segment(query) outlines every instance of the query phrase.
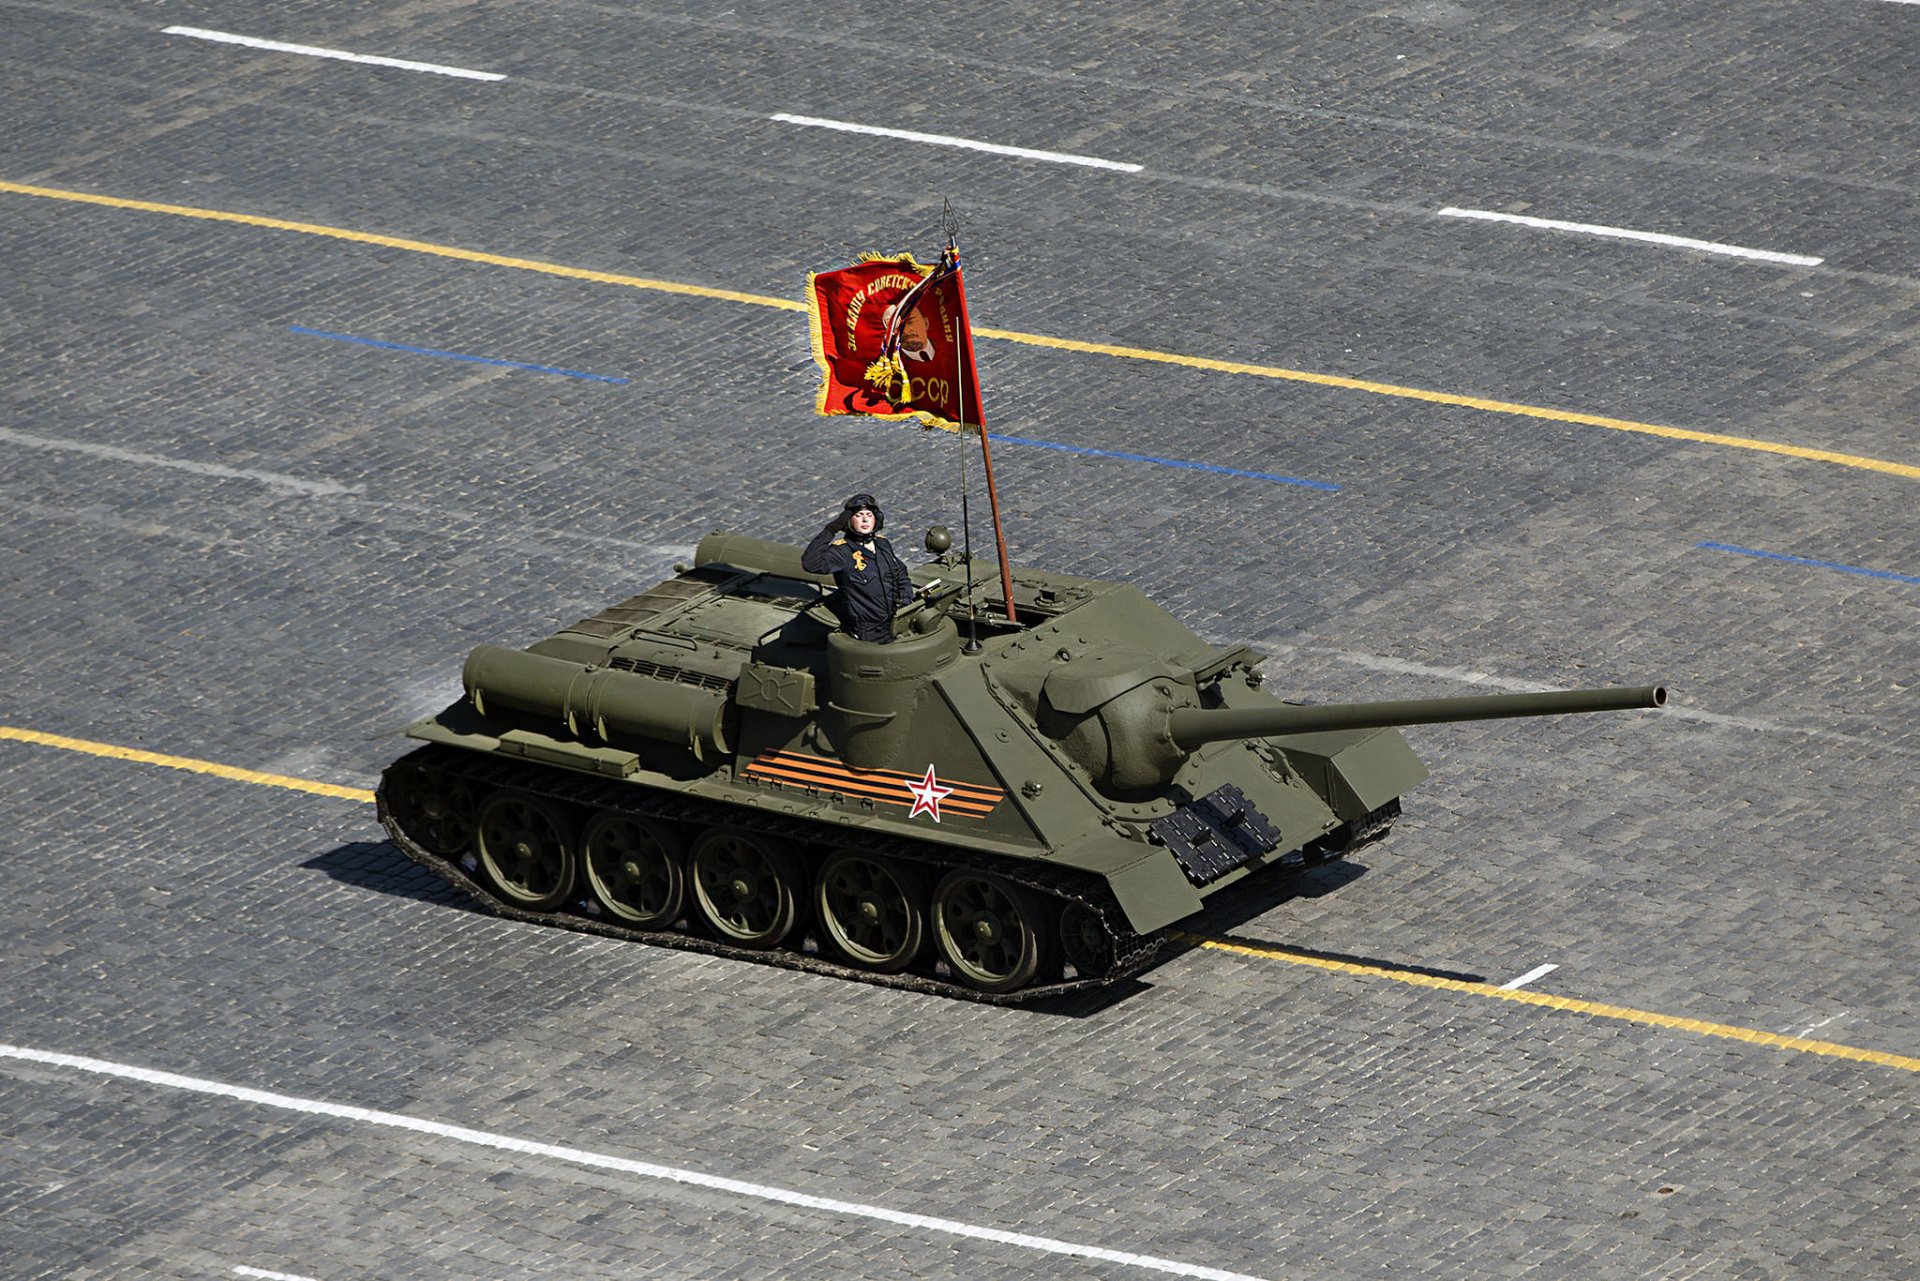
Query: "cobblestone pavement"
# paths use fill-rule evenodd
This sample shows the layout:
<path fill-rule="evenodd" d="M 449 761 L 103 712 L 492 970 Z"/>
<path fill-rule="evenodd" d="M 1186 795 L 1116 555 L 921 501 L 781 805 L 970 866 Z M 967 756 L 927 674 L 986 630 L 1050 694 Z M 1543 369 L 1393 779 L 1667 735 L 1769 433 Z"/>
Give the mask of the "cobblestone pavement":
<path fill-rule="evenodd" d="M 1002 1230 L 988 1239 L 41 1062 L 0 1058 L 0 1271 L 23 1278 L 222 1277 L 244 1268 L 309 1278 L 1150 1276 L 1178 1266 L 1265 1277 L 1907 1278 L 1917 1274 L 1916 974 L 1920 455 L 1920 7 L 1883 3 L 1541 7 L 1516 1 L 1129 7 L 664 6 L 0 1 L 0 183 L 301 223 L 753 296 L 684 295 L 251 224 L 0 189 L 1 725 L 366 789 L 402 747 L 396 728 L 457 696 L 460 659 L 474 643 L 522 644 L 657 579 L 710 528 L 798 540 L 850 491 L 881 492 L 897 530 L 957 521 L 958 439 L 815 415 L 804 325 L 780 300 L 861 249 L 934 251 L 943 198 L 963 214 L 975 323 L 1006 331 L 1360 380 L 1349 388 L 982 338 L 994 426 L 998 476 L 1017 560 L 1134 582 L 1208 638 L 1261 646 L 1271 688 L 1317 700 L 1664 681 L 1670 712 L 1410 731 L 1433 772 L 1392 837 L 1351 864 L 1233 894 L 1191 925 L 1196 934 L 1498 984 L 1554 963 L 1528 990 L 1701 1022 L 1703 1033 L 1203 948 L 1176 954 L 1123 999 L 1039 1011 L 989 1008 L 515 925 L 471 912 L 386 845 L 369 805 L 0 740 L 0 1041 Z M 781 111 L 1129 162 L 1133 174 L 783 124 Z M 1454 206 L 1824 258 L 1814 268 L 1438 214 Z M 172 24 L 498 73 L 486 82 L 163 35 Z M 1783 1033 L 1879 1054 L 1874 1062 L 1734 1040 L 1712 1029 Z M 1087 453 L 1099 450 L 1315 479 L 1338 492 Z M 324 334 L 594 374 L 620 384 L 379 347 Z M 1396 387 L 1541 408 L 1561 417 L 1417 400 Z M 1149 1257 L 1050 1255 L 1030 1237 Z"/>

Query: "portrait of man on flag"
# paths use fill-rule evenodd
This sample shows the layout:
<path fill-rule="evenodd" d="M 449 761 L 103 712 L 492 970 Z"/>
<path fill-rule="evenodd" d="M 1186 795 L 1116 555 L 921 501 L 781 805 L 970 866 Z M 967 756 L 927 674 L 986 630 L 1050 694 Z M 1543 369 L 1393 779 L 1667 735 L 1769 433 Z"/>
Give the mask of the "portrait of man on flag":
<path fill-rule="evenodd" d="M 956 258 L 950 254 L 928 267 L 904 252 L 894 255 L 864 254 L 852 268 L 809 274 L 807 296 L 813 354 L 823 376 L 815 406 L 822 415 L 857 414 L 891 418 L 917 418 L 928 425 L 954 431 L 977 430 L 983 420 Z"/>

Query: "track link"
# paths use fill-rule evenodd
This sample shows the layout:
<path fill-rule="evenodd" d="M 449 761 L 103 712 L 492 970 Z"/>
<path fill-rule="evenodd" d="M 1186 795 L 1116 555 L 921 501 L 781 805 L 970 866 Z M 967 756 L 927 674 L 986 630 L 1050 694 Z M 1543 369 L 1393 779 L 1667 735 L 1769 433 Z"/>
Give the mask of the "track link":
<path fill-rule="evenodd" d="M 842 978 L 859 982 L 1003 1006 L 1098 990 L 1139 974 L 1152 964 L 1165 936 L 1159 932 L 1143 935 L 1131 929 L 1107 886 L 1095 876 L 1055 865 L 956 850 L 815 820 L 767 814 L 717 802 L 604 779 L 560 768 L 429 744 L 394 763 L 383 776 L 377 795 L 378 817 L 398 848 L 415 862 L 438 875 L 493 914 L 510 919 Z M 918 864 L 937 874 L 959 866 L 992 873 L 1057 903 L 1075 902 L 1095 913 L 1112 945 L 1113 963 L 1104 975 L 1054 980 L 999 994 L 982 992 L 948 978 L 943 964 L 924 959 L 905 973 L 883 974 L 857 968 L 834 959 L 818 942 L 817 931 L 801 930 L 798 944 L 772 949 L 745 948 L 694 932 L 640 930 L 608 920 L 585 896 L 566 909 L 536 913 L 502 902 L 481 882 L 473 856 L 441 856 L 422 846 L 402 827 L 389 802 L 388 781 L 398 769 L 422 764 L 467 784 L 477 800 L 494 789 L 511 788 L 592 813 L 608 811 L 684 824 L 691 830 L 727 823 L 808 846 L 848 849 Z"/>

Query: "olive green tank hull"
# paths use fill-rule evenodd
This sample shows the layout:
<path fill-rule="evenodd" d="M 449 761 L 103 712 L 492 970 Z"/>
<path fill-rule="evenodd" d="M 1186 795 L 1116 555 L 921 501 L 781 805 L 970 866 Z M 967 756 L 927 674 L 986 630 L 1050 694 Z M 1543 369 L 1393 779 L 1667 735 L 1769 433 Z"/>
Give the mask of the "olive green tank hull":
<path fill-rule="evenodd" d="M 1251 650 L 1209 646 L 1131 587 L 1027 569 L 1013 575 L 1021 623 L 963 587 L 964 567 L 951 555 L 912 572 L 922 596 L 896 616 L 894 644 L 868 644 L 840 634 L 824 581 L 803 571 L 797 548 L 716 534 L 676 576 L 521 650 L 482 644 L 466 659 L 462 699 L 407 731 L 429 745 L 388 769 L 379 788 L 381 821 L 408 855 L 507 917 L 905 987 L 999 1001 L 1029 999 L 1119 982 L 1150 965 L 1165 928 L 1200 911 L 1206 898 L 1247 878 L 1339 857 L 1386 834 L 1404 793 L 1427 776 L 1396 725 L 1659 706 L 1660 688 L 1302 707 L 1266 693 Z"/>

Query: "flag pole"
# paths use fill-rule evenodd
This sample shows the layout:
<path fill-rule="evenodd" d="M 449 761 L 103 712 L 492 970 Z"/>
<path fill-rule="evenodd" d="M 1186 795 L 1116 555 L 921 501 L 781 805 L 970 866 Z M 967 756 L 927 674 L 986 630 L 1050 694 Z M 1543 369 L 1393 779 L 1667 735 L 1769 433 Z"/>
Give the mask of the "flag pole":
<path fill-rule="evenodd" d="M 976 411 L 978 431 L 1003 589 L 1007 618 L 1010 623 L 1018 623 L 1009 563 L 1003 532 L 990 451 L 989 434 L 985 418 L 982 392 Z M 965 360 L 958 382 L 960 421 L 964 426 L 964 391 L 970 374 L 978 387 L 978 377 L 957 241 L 950 235 L 947 248 L 954 268 L 954 281 L 964 343 L 958 355 Z"/>
<path fill-rule="evenodd" d="M 963 529 L 963 561 L 965 565 L 966 594 L 968 625 L 968 640 L 963 652 L 969 655 L 975 655 L 981 652 L 982 646 L 978 638 L 977 619 L 977 607 L 974 595 L 974 583 L 972 559 L 969 491 L 966 456 L 963 452 L 959 457 Z"/>

